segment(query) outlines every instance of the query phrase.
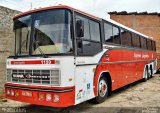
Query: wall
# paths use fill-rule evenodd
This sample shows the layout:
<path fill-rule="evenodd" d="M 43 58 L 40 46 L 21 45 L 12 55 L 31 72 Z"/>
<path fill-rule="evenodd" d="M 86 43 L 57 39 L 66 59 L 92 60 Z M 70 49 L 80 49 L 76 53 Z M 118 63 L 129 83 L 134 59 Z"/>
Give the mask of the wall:
<path fill-rule="evenodd" d="M 14 49 L 14 44 L 15 40 L 14 42 L 13 26 L 13 22 L 12 20 L 13 16 L 19 13 L 20 13 L 20 12 L 13 10 L 0 6 L 0 94 L 2 93 L 4 85 L 5 79 L 5 71 L 6 73 L 5 68 L 6 60 L 7 56 L 11 55 L 12 53 L 13 55 Z"/>

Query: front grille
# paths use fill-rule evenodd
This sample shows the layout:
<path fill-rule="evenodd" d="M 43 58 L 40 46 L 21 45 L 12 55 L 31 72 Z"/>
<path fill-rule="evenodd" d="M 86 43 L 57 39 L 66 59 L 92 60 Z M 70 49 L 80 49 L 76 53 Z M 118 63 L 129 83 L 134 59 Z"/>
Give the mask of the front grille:
<path fill-rule="evenodd" d="M 19 83 L 32 84 L 48 85 L 53 85 L 57 86 L 60 85 L 60 71 L 59 69 L 51 70 L 22 70 L 12 69 L 14 70 L 10 69 L 7 69 L 7 82 Z"/>

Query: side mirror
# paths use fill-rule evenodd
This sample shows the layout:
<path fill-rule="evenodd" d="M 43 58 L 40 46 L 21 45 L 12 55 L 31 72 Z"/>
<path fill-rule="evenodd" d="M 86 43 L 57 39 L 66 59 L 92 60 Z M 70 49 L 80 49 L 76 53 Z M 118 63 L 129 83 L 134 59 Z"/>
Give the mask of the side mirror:
<path fill-rule="evenodd" d="M 77 20 L 76 23 L 76 36 L 79 37 L 84 37 L 84 21 L 80 20 Z"/>

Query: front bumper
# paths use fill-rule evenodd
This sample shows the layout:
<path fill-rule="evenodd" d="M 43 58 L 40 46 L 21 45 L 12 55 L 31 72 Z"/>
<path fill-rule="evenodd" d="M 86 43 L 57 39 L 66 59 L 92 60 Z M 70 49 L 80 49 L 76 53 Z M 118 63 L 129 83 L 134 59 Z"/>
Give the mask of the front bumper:
<path fill-rule="evenodd" d="M 55 87 L 37 86 L 24 85 L 16 84 L 6 83 L 5 86 L 5 92 L 6 98 L 17 101 L 33 104 L 38 105 L 48 106 L 55 107 L 66 107 L 71 106 L 75 104 L 75 87 Z M 48 95 L 52 98 L 47 99 L 47 96 Z"/>

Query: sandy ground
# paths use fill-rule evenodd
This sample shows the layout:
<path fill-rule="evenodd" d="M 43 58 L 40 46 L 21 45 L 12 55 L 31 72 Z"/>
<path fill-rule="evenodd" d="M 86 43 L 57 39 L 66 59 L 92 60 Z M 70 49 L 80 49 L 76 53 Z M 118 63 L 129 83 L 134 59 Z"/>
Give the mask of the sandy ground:
<path fill-rule="evenodd" d="M 141 113 L 160 113 L 160 74 L 156 74 L 155 76 L 146 82 L 139 81 L 130 85 L 124 87 L 113 92 L 111 96 L 104 102 L 100 104 L 94 104 L 87 102 L 71 107 L 67 108 L 59 109 L 48 107 L 39 106 L 35 105 L 26 104 L 26 103 L 17 102 L 9 100 L 6 102 L 0 102 L 0 113 L 3 112 L 11 112 L 13 113 L 14 111 L 17 113 L 17 112 L 38 113 L 58 113 L 56 112 L 63 113 L 95 113 L 121 113 L 136 113 L 134 112 Z M 18 108 L 21 107 L 20 109 Z"/>

